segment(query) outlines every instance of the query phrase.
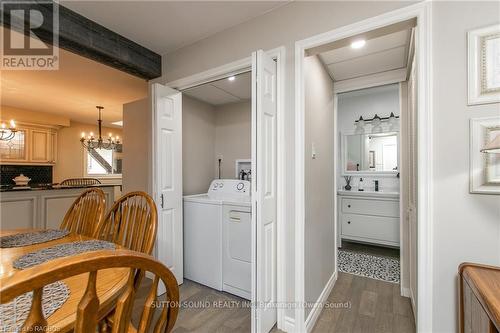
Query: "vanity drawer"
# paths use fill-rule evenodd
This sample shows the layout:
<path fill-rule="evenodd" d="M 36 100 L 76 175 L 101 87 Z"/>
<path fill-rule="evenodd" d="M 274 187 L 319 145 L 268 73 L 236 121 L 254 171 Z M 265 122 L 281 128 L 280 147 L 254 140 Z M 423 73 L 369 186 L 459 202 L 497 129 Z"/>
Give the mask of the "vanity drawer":
<path fill-rule="evenodd" d="M 341 206 L 342 208 L 342 213 L 353 214 L 359 214 L 380 216 L 393 217 L 399 217 L 399 202 L 397 201 L 371 199 L 344 198 L 341 198 L 342 202 Z"/>
<path fill-rule="evenodd" d="M 355 239 L 361 240 L 365 239 L 370 240 L 387 242 L 399 244 L 400 239 L 399 224 L 399 218 L 385 217 L 350 214 L 341 214 L 341 232 L 342 236 L 351 237 Z"/>

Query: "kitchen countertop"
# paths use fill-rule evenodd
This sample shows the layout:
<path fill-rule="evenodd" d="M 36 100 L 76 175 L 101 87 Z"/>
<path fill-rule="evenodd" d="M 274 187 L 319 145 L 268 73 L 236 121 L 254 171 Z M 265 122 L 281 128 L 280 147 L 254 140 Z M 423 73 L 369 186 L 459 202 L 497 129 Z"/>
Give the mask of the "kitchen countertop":
<path fill-rule="evenodd" d="M 0 192 L 20 192 L 18 191 L 26 192 L 33 191 L 54 190 L 58 190 L 73 189 L 84 188 L 103 187 L 107 187 L 122 186 L 117 184 L 100 184 L 96 185 L 78 186 L 71 186 L 52 184 L 37 184 L 30 186 L 23 187 L 12 185 L 6 185 L 8 186 L 2 185 L 0 188 Z"/>

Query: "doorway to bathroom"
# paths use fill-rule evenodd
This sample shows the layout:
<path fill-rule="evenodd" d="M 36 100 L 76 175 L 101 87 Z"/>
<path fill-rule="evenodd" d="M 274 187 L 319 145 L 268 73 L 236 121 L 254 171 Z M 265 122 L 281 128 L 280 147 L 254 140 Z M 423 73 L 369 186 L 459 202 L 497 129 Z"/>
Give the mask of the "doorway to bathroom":
<path fill-rule="evenodd" d="M 400 132 L 401 109 L 400 83 L 389 84 L 339 93 L 336 93 L 336 121 L 338 128 L 338 137 L 336 149 L 339 162 L 337 172 L 338 176 L 337 197 L 337 229 L 338 265 L 339 272 L 347 273 L 393 283 L 401 283 L 400 247 L 404 247 L 401 237 L 400 205 L 400 157 L 403 153 Z M 395 44 L 405 48 L 410 39 L 408 29 L 401 32 L 399 38 L 395 38 Z M 373 49 L 382 41 L 374 39 L 368 42 Z M 397 66 L 405 60 L 403 55 L 400 60 L 392 66 Z M 368 50 L 365 57 L 370 57 Z M 330 64 L 333 69 L 336 64 Z"/>
<path fill-rule="evenodd" d="M 427 196 L 423 190 L 430 183 L 426 173 L 428 162 L 427 128 L 420 126 L 430 117 L 427 109 L 429 73 L 428 62 L 426 5 L 418 5 L 411 8 L 372 18 L 300 41 L 296 43 L 296 170 L 296 246 L 299 250 L 296 257 L 296 301 L 317 304 L 333 300 L 341 295 L 350 296 L 353 309 L 365 305 L 369 294 L 374 306 L 369 320 L 378 320 L 385 305 L 377 301 L 390 294 L 398 301 L 398 310 L 404 303 L 406 321 L 414 332 L 417 320 L 422 328 L 422 320 L 429 315 L 426 309 L 417 310 L 417 297 L 428 305 L 430 295 L 426 285 L 417 294 L 417 280 L 428 275 L 422 263 L 428 262 L 430 252 L 421 244 L 428 244 L 428 237 L 420 237 L 428 228 L 428 221 L 422 220 L 428 213 Z M 392 107 L 383 107 L 377 110 L 377 100 L 371 97 L 365 106 L 353 106 L 346 128 L 342 128 L 339 111 L 346 101 L 363 98 L 376 92 L 392 95 Z M 297 327 L 309 331 L 325 322 L 320 316 L 331 316 L 333 311 L 314 305 L 309 308 L 295 310 Z M 348 327 L 348 316 L 340 316 L 334 327 Z M 375 287 L 381 283 L 387 284 L 388 288 Z M 422 268 L 417 271 L 417 259 Z M 349 275 L 341 270 L 352 270 Z M 383 264 L 386 268 L 374 267 Z"/>

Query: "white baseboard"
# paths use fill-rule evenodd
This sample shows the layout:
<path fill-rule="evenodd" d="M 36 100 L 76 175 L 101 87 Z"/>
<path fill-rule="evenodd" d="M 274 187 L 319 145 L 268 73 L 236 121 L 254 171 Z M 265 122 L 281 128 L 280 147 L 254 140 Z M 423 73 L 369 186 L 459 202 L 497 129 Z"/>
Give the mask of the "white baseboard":
<path fill-rule="evenodd" d="M 415 296 L 413 291 L 410 287 L 409 291 L 411 304 L 415 321 L 415 324 L 417 321 L 417 309 L 415 301 Z"/>
<path fill-rule="evenodd" d="M 403 287 L 402 289 L 401 287 L 401 296 L 409 298 L 411 298 L 411 293 L 409 288 L 407 288 Z"/>
<path fill-rule="evenodd" d="M 291 317 L 285 316 L 283 322 L 283 327 L 279 328 L 283 331 L 286 332 L 294 332 L 295 330 L 295 319 Z"/>
<path fill-rule="evenodd" d="M 326 284 L 323 290 L 317 300 L 315 306 L 311 310 L 305 322 L 306 332 L 311 332 L 315 325 L 318 318 L 322 311 L 323 307 L 317 304 L 325 303 L 332 290 L 337 279 L 338 273 L 337 267 Z"/>

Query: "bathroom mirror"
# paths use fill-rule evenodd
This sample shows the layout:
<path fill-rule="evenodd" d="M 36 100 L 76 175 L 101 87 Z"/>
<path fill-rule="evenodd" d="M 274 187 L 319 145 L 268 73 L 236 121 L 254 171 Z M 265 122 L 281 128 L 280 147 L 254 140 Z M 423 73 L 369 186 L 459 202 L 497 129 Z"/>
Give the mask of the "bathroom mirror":
<path fill-rule="evenodd" d="M 391 174 L 399 172 L 399 168 L 398 164 L 399 158 L 399 137 L 398 132 L 386 132 L 370 134 L 342 134 L 342 144 L 343 170 L 345 174 L 376 173 L 384 173 Z"/>

